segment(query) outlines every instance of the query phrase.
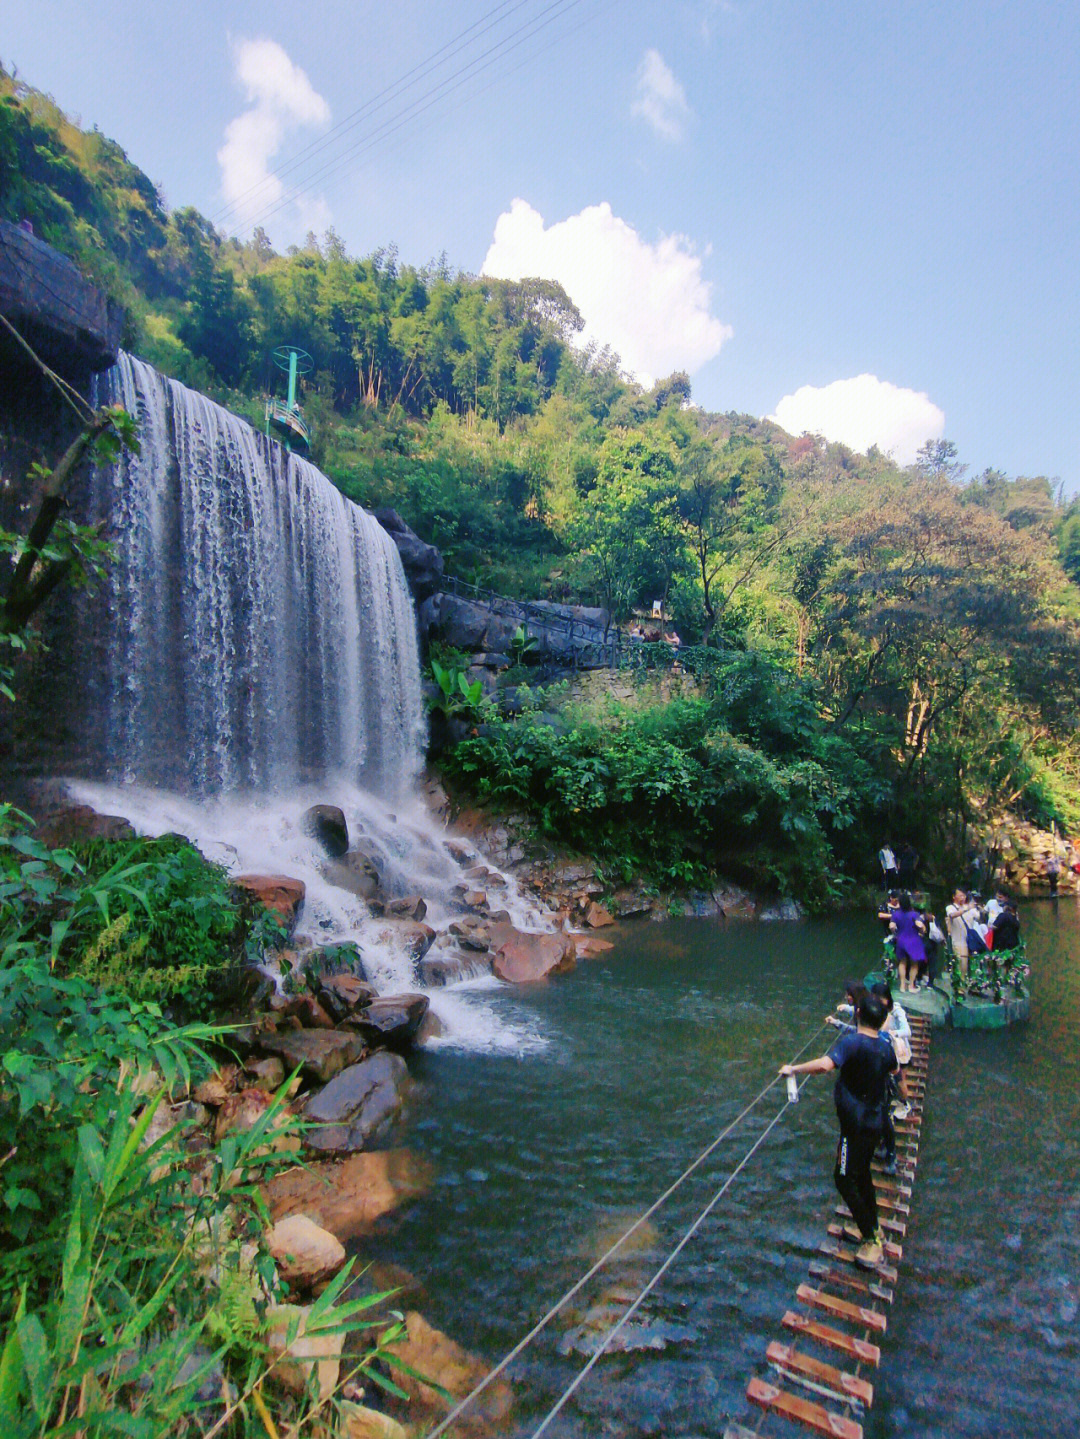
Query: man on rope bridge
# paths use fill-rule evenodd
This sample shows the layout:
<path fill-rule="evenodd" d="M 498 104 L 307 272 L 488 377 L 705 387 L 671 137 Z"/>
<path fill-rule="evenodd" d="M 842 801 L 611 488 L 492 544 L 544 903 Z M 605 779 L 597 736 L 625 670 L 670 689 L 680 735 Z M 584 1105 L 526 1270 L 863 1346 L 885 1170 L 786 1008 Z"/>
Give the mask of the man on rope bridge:
<path fill-rule="evenodd" d="M 858 1229 L 847 1236 L 860 1241 L 856 1261 L 866 1267 L 877 1267 L 885 1257 L 870 1163 L 886 1130 L 889 1077 L 900 1068 L 892 1045 L 879 1034 L 888 1012 L 882 997 L 866 992 L 859 997 L 856 1030 L 843 1032 L 827 1054 L 803 1063 L 783 1065 L 781 1075 L 825 1073 L 838 1070 L 834 1096 L 840 1130 L 834 1174 L 835 1185 L 848 1206 Z M 906 1082 L 901 1073 L 898 1082 L 902 1097 L 908 1101 Z"/>

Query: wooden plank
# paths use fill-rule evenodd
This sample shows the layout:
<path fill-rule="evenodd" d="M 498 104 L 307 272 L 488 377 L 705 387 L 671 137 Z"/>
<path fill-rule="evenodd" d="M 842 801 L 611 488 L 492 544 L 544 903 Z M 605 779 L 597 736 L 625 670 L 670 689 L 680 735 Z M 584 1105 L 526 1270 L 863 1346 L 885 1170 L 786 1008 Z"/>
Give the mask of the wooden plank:
<path fill-rule="evenodd" d="M 885 1256 L 893 1263 L 898 1263 L 902 1258 L 902 1246 L 886 1239 L 884 1243 Z M 845 1238 L 842 1226 L 837 1223 L 829 1223 L 827 1231 L 830 1237 L 841 1239 Z M 854 1250 L 851 1256 L 854 1260 Z"/>
<path fill-rule="evenodd" d="M 863 1428 L 855 1421 L 833 1413 L 822 1405 L 788 1393 L 777 1386 L 753 1377 L 747 1387 L 747 1398 L 759 1407 L 799 1423 L 832 1439 L 862 1439 Z"/>
<path fill-rule="evenodd" d="M 910 1216 L 910 1206 L 906 1203 L 893 1197 L 878 1194 L 876 1200 L 879 1211 L 901 1214 L 906 1216 Z M 849 1210 L 845 1206 L 836 1213 L 842 1213 L 844 1217 L 851 1217 Z"/>
<path fill-rule="evenodd" d="M 879 1225 L 883 1230 L 897 1234 L 901 1237 L 906 1237 L 906 1224 L 902 1221 L 879 1214 Z M 834 1210 L 835 1214 L 845 1219 L 852 1219 L 853 1217 L 847 1205 L 840 1204 Z M 879 1209 L 884 1206 L 879 1205 Z"/>
<path fill-rule="evenodd" d="M 818 1248 L 817 1252 L 838 1263 L 852 1265 L 858 1274 L 865 1275 L 871 1272 L 855 1265 L 855 1251 L 842 1245 L 834 1240 L 826 1239 Z M 895 1284 L 897 1280 L 897 1269 L 883 1261 L 873 1272 L 888 1283 Z"/>
<path fill-rule="evenodd" d="M 769 1363 L 793 1375 L 803 1376 L 826 1388 L 831 1389 L 839 1400 L 852 1399 L 867 1407 L 873 1406 L 874 1387 L 866 1380 L 830 1365 L 808 1354 L 801 1353 L 793 1346 L 774 1341 L 769 1344 L 765 1356 Z"/>
<path fill-rule="evenodd" d="M 782 1318 L 782 1327 L 876 1367 L 880 1364 L 880 1348 L 872 1343 L 819 1322 L 809 1316 L 787 1311 Z"/>
<path fill-rule="evenodd" d="M 890 1287 L 875 1282 L 866 1277 L 870 1272 L 854 1268 L 846 1270 L 812 1260 L 808 1267 L 810 1276 L 824 1285 L 831 1285 L 854 1292 L 868 1294 L 890 1305 L 893 1301 L 894 1293 Z"/>
<path fill-rule="evenodd" d="M 807 1284 L 799 1284 L 795 1295 L 799 1301 L 833 1316 L 861 1326 L 879 1334 L 885 1334 L 887 1326 L 886 1316 L 878 1311 L 821 1291 Z"/>
<path fill-rule="evenodd" d="M 903 1198 L 910 1198 L 912 1192 L 911 1185 L 908 1181 L 913 1177 L 911 1171 L 902 1171 L 895 1177 L 884 1176 L 881 1172 L 881 1166 L 872 1166 L 872 1178 L 876 1191 L 890 1195 L 897 1195 Z"/>

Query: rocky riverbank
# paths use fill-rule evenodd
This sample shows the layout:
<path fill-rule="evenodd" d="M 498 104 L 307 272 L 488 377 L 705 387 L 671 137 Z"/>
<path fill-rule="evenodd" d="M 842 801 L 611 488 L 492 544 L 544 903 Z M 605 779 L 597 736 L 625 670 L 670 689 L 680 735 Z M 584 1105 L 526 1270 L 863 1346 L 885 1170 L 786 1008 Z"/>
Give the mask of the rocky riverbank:
<path fill-rule="evenodd" d="M 218 1053 L 217 1069 L 190 1090 L 174 1089 L 156 1116 L 148 1143 L 180 1125 L 197 1176 L 199 1155 L 255 1131 L 275 1159 L 275 1171 L 260 1184 L 269 1224 L 260 1244 L 249 1251 L 253 1276 L 256 1253 L 273 1258 L 277 1281 L 258 1280 L 269 1302 L 265 1329 L 281 1383 L 332 1392 L 343 1378 L 343 1359 L 306 1332 L 311 1306 L 351 1255 L 363 1261 L 365 1240 L 425 1194 L 434 1178 L 425 1160 L 394 1143 L 401 1118 L 420 1099 L 408 1068 L 412 1049 L 442 1037 L 430 996 L 441 988 L 485 974 L 507 983 L 539 983 L 613 947 L 604 932 L 621 921 L 685 912 L 749 918 L 769 913 L 734 885 L 683 898 L 632 885 L 612 888 L 589 859 L 559 852 L 519 816 L 496 817 L 455 807 L 433 777 L 424 789 L 427 807 L 443 826 L 438 842 L 449 881 L 438 894 L 406 893 L 368 836 L 351 832 L 344 811 L 329 802 L 311 806 L 302 816 L 303 831 L 321 855 L 321 874 L 363 904 L 379 939 L 407 954 L 414 987 L 379 994 L 360 943 L 317 943 L 318 925 L 305 925 L 305 881 L 287 873 L 238 873 L 230 880 L 246 906 L 272 914 L 283 940 L 249 976 L 244 1006 L 220 1017 L 234 1026 Z M 417 1305 L 419 1281 L 374 1270 L 360 1282 L 360 1290 L 394 1288 L 376 1314 L 408 1306 L 392 1347 L 413 1376 L 394 1379 L 410 1398 L 406 1405 L 350 1385 L 346 1439 L 400 1439 L 421 1432 L 470 1389 L 485 1372 L 483 1363 L 430 1325 Z M 63 802 L 49 812 L 40 830 L 53 844 L 130 837 L 127 819 Z M 466 1432 L 497 1432 L 511 1396 L 496 1386 Z M 521 923 L 527 911 L 538 923 L 531 929 Z"/>

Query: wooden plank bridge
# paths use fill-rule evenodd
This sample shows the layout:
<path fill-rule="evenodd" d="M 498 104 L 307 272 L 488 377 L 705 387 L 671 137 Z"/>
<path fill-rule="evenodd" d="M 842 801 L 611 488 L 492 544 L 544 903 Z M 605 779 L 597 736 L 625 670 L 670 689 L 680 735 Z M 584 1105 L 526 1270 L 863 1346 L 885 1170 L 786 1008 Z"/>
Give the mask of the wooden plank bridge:
<path fill-rule="evenodd" d="M 912 1102 L 908 1120 L 897 1122 L 897 1176 L 888 1178 L 875 1160 L 875 1181 L 886 1259 L 874 1270 L 864 1270 L 855 1263 L 855 1246 L 844 1236 L 844 1222 L 852 1219 L 846 1207 L 838 1204 L 817 1258 L 809 1264 L 808 1280 L 796 1288 L 796 1305 L 782 1315 L 783 1338 L 769 1343 L 764 1356 L 771 1376 L 750 1378 L 745 1396 L 756 1413 L 755 1422 L 729 1424 L 724 1439 L 756 1439 L 760 1436 L 791 1436 L 797 1427 L 837 1439 L 863 1439 L 862 1418 L 874 1401 L 872 1373 L 881 1363 L 881 1341 L 886 1331 L 908 1219 L 920 1137 L 929 1057 L 930 1021 L 910 1014 L 912 1060 L 905 1073 Z"/>

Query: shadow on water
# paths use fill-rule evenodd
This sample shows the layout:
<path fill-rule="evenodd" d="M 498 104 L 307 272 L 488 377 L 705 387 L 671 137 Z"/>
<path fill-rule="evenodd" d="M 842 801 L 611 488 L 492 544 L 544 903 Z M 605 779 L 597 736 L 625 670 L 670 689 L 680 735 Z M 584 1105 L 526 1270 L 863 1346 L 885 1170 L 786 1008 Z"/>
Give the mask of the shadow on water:
<path fill-rule="evenodd" d="M 790 925 L 727 925 L 720 920 L 625 927 L 614 950 L 548 987 L 498 993 L 509 1018 L 530 1018 L 546 1033 L 547 1048 L 520 1058 L 439 1052 L 420 1057 L 415 1068 L 426 1091 L 407 1141 L 434 1161 L 439 1175 L 432 1192 L 383 1239 L 387 1255 L 415 1272 L 427 1291 L 421 1305 L 429 1319 L 490 1360 L 501 1357 L 794 1053 L 813 1037 L 809 1054 L 828 1046 L 818 1027 L 846 977 L 864 973 L 879 944 L 873 921 L 847 918 Z M 1029 906 L 1025 917 L 1033 966 L 1033 1019 L 1004 1035 L 936 1034 L 915 1208 L 867 1436 L 1075 1435 L 1080 1410 L 1078 1228 L 1080 923 L 1072 900 Z M 817 1078 L 774 1132 L 626 1330 L 618 1351 L 603 1358 L 548 1432 L 554 1436 L 717 1436 L 744 1407 L 743 1394 L 820 1239 L 833 1201 L 831 1083 Z M 518 1395 L 511 1435 L 527 1436 L 779 1107 L 777 1088 L 664 1207 L 647 1228 L 536 1341 L 512 1370 Z"/>

